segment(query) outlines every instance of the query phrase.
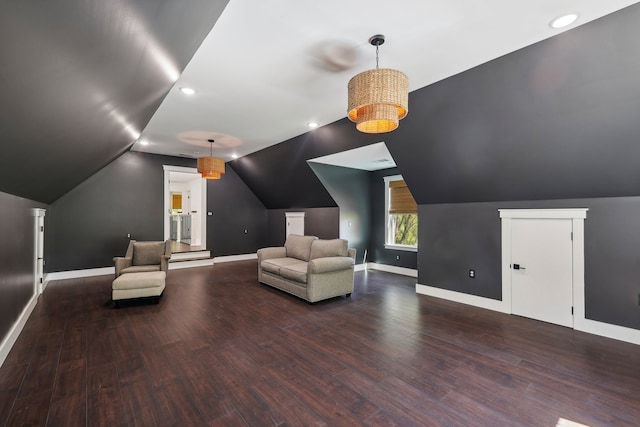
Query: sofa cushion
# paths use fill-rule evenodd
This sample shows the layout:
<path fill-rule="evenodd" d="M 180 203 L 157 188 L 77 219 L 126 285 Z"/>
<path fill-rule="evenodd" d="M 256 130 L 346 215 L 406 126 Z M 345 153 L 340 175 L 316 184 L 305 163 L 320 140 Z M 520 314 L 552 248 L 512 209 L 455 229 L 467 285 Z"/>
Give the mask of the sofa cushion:
<path fill-rule="evenodd" d="M 280 270 L 280 274 L 282 278 L 292 280 L 301 283 L 307 283 L 307 262 L 299 261 L 297 263 L 293 263 L 285 266 L 282 266 Z"/>
<path fill-rule="evenodd" d="M 165 286 L 166 273 L 162 271 L 157 271 L 153 272 L 143 272 L 124 274 L 115 279 L 112 283 L 112 289 L 117 290 L 137 289 L 161 287 Z"/>
<path fill-rule="evenodd" d="M 309 261 L 311 246 L 313 241 L 317 240 L 317 237 L 313 236 L 302 236 L 293 234 L 289 234 L 284 245 L 286 249 L 286 256 L 291 258 L 295 258 L 299 260 L 305 261 Z"/>
<path fill-rule="evenodd" d="M 160 264 L 161 258 L 164 253 L 165 242 L 135 242 L 133 245 L 133 265 L 147 265 Z"/>
<path fill-rule="evenodd" d="M 330 240 L 316 239 L 311 244 L 311 248 L 310 255 L 309 259 L 313 259 L 326 257 L 343 256 L 348 256 L 348 252 L 347 248 L 348 242 L 344 239 L 334 239 Z"/>
<path fill-rule="evenodd" d="M 275 258 L 271 259 L 263 260 L 260 265 L 263 270 L 280 276 L 280 270 L 282 266 L 286 266 L 292 264 L 303 262 L 294 258 Z"/>

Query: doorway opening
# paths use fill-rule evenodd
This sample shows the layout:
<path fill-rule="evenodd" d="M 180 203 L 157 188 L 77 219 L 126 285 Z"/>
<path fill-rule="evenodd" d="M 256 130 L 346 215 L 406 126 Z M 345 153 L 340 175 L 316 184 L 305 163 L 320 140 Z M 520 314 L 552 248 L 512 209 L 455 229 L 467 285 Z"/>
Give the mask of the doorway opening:
<path fill-rule="evenodd" d="M 164 226 L 164 240 L 170 240 L 172 253 L 200 251 L 206 248 L 206 207 L 207 203 L 206 180 L 202 178 L 195 168 L 164 165 L 164 214 L 163 218 Z"/>

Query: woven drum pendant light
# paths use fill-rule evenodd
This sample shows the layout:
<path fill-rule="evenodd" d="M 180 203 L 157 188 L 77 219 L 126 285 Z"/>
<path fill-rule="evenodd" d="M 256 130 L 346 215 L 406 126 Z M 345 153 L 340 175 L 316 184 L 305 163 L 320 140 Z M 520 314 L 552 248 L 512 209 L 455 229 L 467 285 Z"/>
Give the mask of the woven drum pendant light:
<path fill-rule="evenodd" d="M 398 70 L 378 68 L 378 56 L 379 46 L 384 43 L 384 35 L 374 35 L 369 40 L 370 45 L 376 46 L 376 68 L 356 75 L 348 82 L 348 118 L 355 123 L 358 130 L 365 133 L 383 133 L 395 130 L 399 124 L 399 120 L 405 117 L 408 112 L 408 77 Z"/>
<path fill-rule="evenodd" d="M 212 146 L 215 141 L 212 139 L 207 140 L 211 143 L 210 150 L 210 157 L 202 157 L 197 159 L 197 169 L 203 178 L 211 180 L 219 180 L 225 172 L 225 161 L 221 158 L 217 158 L 212 156 Z"/>

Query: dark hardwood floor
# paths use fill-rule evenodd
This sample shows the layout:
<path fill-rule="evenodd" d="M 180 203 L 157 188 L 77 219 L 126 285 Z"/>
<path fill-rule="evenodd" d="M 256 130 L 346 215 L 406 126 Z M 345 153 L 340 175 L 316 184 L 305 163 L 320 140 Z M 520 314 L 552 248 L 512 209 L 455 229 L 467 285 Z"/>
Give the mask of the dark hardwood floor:
<path fill-rule="evenodd" d="M 110 301 L 111 276 L 51 282 L 0 371 L 0 425 L 99 426 L 356 426 L 555 426 L 561 418 L 592 426 L 638 426 L 640 422 L 640 349 L 636 346 L 514 316 L 510 316 L 415 294 L 415 279 L 374 271 L 356 273 L 356 288 L 351 298 L 337 298 L 312 305 L 256 282 L 256 261 L 245 261 L 169 272 L 165 294 L 159 305 L 133 305 L 115 310 Z"/>

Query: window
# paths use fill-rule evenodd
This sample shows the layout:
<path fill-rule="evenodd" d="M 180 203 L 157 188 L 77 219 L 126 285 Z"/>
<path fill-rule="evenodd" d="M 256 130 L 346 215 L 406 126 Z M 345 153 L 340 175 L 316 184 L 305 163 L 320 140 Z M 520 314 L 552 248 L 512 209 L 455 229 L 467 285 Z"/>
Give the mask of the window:
<path fill-rule="evenodd" d="M 418 236 L 417 232 L 418 228 L 418 224 L 417 205 L 406 184 L 401 175 L 384 177 L 386 192 L 385 196 L 386 210 L 386 236 L 385 247 L 387 248 L 413 251 L 417 250 Z"/>

